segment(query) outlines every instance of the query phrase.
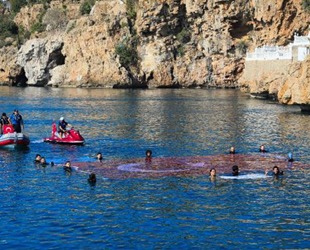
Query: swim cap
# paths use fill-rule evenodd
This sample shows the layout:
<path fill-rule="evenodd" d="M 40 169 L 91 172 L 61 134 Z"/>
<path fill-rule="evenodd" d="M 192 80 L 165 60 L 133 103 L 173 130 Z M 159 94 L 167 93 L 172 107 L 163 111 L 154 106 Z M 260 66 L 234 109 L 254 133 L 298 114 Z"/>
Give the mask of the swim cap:
<path fill-rule="evenodd" d="M 2 113 L 2 116 L 6 116 L 6 113 Z"/>
<path fill-rule="evenodd" d="M 288 158 L 291 159 L 292 159 L 292 153 L 290 151 L 288 154 Z"/>
<path fill-rule="evenodd" d="M 64 117 L 62 117 L 61 116 L 60 121 L 64 120 Z"/>

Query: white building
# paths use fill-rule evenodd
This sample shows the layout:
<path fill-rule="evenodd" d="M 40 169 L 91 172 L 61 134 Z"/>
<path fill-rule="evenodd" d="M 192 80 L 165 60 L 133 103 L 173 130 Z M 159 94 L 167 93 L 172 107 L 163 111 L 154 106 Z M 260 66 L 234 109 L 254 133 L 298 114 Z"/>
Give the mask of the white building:
<path fill-rule="evenodd" d="M 310 31 L 308 35 L 309 36 L 300 36 L 294 35 L 294 41 L 287 46 L 283 47 L 277 46 L 264 46 L 259 48 L 255 48 L 255 51 L 251 53 L 247 52 L 246 60 L 282 60 L 303 61 L 306 57 L 306 56 L 310 54 Z"/>

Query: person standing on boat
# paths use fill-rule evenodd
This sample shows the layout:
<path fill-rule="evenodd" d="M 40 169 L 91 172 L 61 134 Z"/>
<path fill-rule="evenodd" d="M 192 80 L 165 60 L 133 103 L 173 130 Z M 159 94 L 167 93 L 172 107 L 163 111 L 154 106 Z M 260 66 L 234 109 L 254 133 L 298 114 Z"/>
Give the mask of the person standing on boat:
<path fill-rule="evenodd" d="M 24 125 L 22 116 L 20 115 L 18 110 L 16 109 L 15 109 L 13 114 L 11 115 L 9 119 L 11 123 L 13 126 L 15 132 L 20 133 L 21 133 L 22 129 L 24 130 Z"/>

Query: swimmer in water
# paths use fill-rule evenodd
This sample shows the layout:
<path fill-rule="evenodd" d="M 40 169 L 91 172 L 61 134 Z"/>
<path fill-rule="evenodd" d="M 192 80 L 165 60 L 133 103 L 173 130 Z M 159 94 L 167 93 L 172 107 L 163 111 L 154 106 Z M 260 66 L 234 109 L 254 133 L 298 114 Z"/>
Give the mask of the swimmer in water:
<path fill-rule="evenodd" d="M 89 176 L 88 181 L 90 184 L 95 184 L 96 182 L 96 175 L 93 173 L 92 172 Z"/>
<path fill-rule="evenodd" d="M 40 163 L 41 162 L 41 158 L 42 158 L 40 154 L 36 154 L 36 156 L 34 162 L 35 163 Z"/>
<path fill-rule="evenodd" d="M 151 162 L 152 158 L 152 151 L 150 150 L 146 150 L 146 156 L 145 161 L 150 162 Z"/>
<path fill-rule="evenodd" d="M 230 148 L 229 154 L 235 154 L 236 152 L 235 153 L 235 148 L 236 147 L 232 146 Z"/>
<path fill-rule="evenodd" d="M 40 161 L 40 163 L 42 166 L 46 166 L 49 165 L 48 161 L 47 163 L 45 157 L 42 157 Z M 51 162 L 50 165 L 53 166 L 54 166 L 54 162 Z"/>
<path fill-rule="evenodd" d="M 234 176 L 238 176 L 239 174 L 239 169 L 237 165 L 234 165 L 232 168 L 232 175 Z"/>
<path fill-rule="evenodd" d="M 294 162 L 293 155 L 290 151 L 288 154 L 288 162 Z"/>
<path fill-rule="evenodd" d="M 63 169 L 68 172 L 72 172 L 71 162 L 69 161 L 68 160 L 65 164 L 65 167 L 64 165 Z"/>
<path fill-rule="evenodd" d="M 264 144 L 260 146 L 259 152 L 265 153 L 269 152 L 265 149 L 265 145 Z"/>
<path fill-rule="evenodd" d="M 42 157 L 40 161 L 40 164 L 43 166 L 49 165 L 48 164 L 46 161 L 45 157 Z"/>
<path fill-rule="evenodd" d="M 99 152 L 97 154 L 97 160 L 98 162 L 102 162 L 103 158 L 102 154 L 103 153 Z"/>
<path fill-rule="evenodd" d="M 216 169 L 215 168 L 211 168 L 209 174 L 210 178 L 215 178 L 216 176 Z"/>
<path fill-rule="evenodd" d="M 279 166 L 274 166 L 273 169 L 273 174 L 274 176 L 278 176 L 283 175 L 283 171 L 279 171 L 281 170 L 277 167 Z"/>
<path fill-rule="evenodd" d="M 276 177 L 282 175 L 283 175 L 283 171 L 280 171 L 278 166 L 274 166 L 272 171 L 272 175 Z M 268 175 L 268 169 L 266 169 L 265 172 L 266 175 Z"/>

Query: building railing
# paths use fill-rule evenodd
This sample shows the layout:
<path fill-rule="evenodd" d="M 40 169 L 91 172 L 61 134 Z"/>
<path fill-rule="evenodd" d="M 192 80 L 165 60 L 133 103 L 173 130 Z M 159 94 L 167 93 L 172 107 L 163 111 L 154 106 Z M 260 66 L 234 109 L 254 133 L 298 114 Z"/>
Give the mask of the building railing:
<path fill-rule="evenodd" d="M 309 40 L 310 36 L 299 36 L 295 34 L 294 37 L 294 42 L 285 47 L 275 46 L 265 46 L 257 48 L 255 48 L 255 51 L 251 53 L 248 52 L 246 56 L 246 60 L 286 60 L 293 59 L 293 57 L 292 48 L 296 46 L 297 47 L 306 47 L 310 46 L 310 42 Z M 302 49 L 298 49 L 298 58 L 301 58 L 301 52 L 302 54 L 304 59 L 305 57 L 304 52 Z M 307 52 L 307 56 L 310 53 L 308 48 Z"/>
<path fill-rule="evenodd" d="M 255 49 L 255 52 L 251 53 L 248 52 L 246 58 L 246 60 L 284 60 L 291 59 L 292 57 L 292 52 L 291 47 L 287 47 L 269 46 L 263 46 L 263 47 Z"/>

